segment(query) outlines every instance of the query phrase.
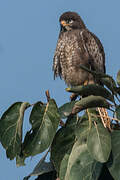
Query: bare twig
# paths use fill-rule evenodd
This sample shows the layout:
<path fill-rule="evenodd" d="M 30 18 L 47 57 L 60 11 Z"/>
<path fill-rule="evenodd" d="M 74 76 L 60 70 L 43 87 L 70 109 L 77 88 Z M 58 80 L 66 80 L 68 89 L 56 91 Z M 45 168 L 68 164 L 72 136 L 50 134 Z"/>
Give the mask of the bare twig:
<path fill-rule="evenodd" d="M 48 103 L 50 99 L 50 94 L 48 89 L 45 93 L 47 98 Z"/>

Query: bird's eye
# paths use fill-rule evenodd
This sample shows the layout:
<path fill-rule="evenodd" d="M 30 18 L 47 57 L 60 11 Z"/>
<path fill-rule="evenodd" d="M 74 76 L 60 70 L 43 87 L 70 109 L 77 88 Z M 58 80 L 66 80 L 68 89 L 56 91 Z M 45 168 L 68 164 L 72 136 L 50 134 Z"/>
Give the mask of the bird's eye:
<path fill-rule="evenodd" d="M 70 21 L 69 19 L 69 23 L 72 24 L 73 22 L 72 18 Z"/>
<path fill-rule="evenodd" d="M 66 23 L 69 23 L 69 20 L 66 20 Z"/>
<path fill-rule="evenodd" d="M 68 19 L 67 21 L 66 19 L 66 23 L 70 24 L 74 22 L 73 21 L 72 19 Z"/>

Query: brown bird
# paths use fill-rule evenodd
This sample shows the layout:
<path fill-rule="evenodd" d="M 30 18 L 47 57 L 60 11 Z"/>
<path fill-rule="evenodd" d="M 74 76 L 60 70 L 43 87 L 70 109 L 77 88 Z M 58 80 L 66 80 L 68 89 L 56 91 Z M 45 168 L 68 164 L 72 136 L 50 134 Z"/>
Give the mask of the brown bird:
<path fill-rule="evenodd" d="M 73 12 L 67 12 L 63 14 L 62 14 L 59 20 L 61 28 L 59 37 L 54 57 L 53 67 L 54 73 L 54 78 L 58 76 L 59 76 L 64 79 L 67 85 L 70 86 L 83 85 L 87 80 L 87 84 L 91 83 L 92 80 L 93 82 L 93 78 L 91 74 L 85 71 L 79 67 L 79 65 L 83 65 L 93 70 L 106 73 L 105 72 L 105 56 L 103 47 L 99 39 L 92 33 L 87 29 L 83 21 L 79 15 L 77 13 Z"/>
<path fill-rule="evenodd" d="M 83 21 L 79 15 L 75 12 L 66 12 L 61 15 L 59 20 L 61 29 L 60 28 L 60 32 L 54 57 L 53 64 L 54 77 L 55 79 L 58 75 L 59 77 L 64 79 L 65 83 L 69 86 L 86 85 L 86 84 L 97 83 L 96 81 L 91 74 L 86 71 L 82 69 L 81 69 L 79 65 L 83 65 L 88 68 L 95 71 L 105 73 L 105 55 L 103 47 L 99 39 L 91 32 L 87 29 Z"/>

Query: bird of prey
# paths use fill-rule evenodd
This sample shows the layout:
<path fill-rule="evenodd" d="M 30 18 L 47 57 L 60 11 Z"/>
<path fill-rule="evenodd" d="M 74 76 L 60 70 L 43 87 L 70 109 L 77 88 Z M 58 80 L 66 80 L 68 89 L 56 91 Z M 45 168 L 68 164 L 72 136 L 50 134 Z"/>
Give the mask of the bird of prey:
<path fill-rule="evenodd" d="M 91 32 L 88 30 L 80 16 L 75 12 L 66 12 L 61 15 L 59 19 L 60 25 L 60 32 L 54 56 L 53 64 L 54 78 L 58 76 L 63 79 L 68 86 L 72 86 L 85 85 L 93 83 L 98 83 L 93 77 L 90 73 L 80 68 L 80 64 L 92 70 L 99 72 L 105 73 L 105 55 L 103 47 L 100 41 L 96 36 L 96 35 Z"/>
<path fill-rule="evenodd" d="M 61 28 L 59 36 L 55 53 L 54 58 L 53 66 L 54 74 L 54 78 L 58 76 L 59 76 L 64 79 L 64 80 L 68 86 L 73 86 L 82 85 L 85 83 L 89 84 L 93 82 L 94 80 L 91 74 L 86 71 L 82 69 L 81 69 L 79 65 L 83 65 L 92 70 L 93 70 L 105 73 L 105 55 L 103 47 L 99 39 L 92 33 L 87 29 L 83 21 L 79 15 L 77 13 L 73 12 L 65 12 L 65 13 L 61 15 L 59 20 Z"/>

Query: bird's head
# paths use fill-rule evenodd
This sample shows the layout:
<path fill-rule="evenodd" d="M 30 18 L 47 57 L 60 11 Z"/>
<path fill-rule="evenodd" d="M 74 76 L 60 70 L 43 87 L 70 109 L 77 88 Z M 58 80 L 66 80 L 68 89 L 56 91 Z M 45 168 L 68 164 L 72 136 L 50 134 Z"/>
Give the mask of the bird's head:
<path fill-rule="evenodd" d="M 73 12 L 67 12 L 63 13 L 60 17 L 59 22 L 60 22 L 61 30 L 62 32 L 69 31 L 73 29 L 81 29 L 85 28 L 85 25 L 83 21 L 79 15 L 77 13 Z"/>

